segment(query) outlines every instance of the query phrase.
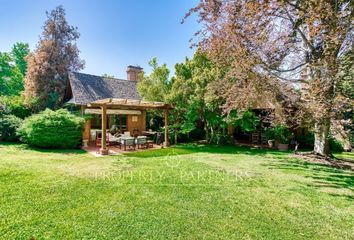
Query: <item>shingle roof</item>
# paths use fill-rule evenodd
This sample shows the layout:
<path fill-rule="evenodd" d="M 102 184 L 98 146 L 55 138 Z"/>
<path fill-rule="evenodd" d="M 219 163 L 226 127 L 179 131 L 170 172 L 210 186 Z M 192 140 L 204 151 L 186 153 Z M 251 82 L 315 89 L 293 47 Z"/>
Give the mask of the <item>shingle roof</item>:
<path fill-rule="evenodd" d="M 137 82 L 133 81 L 112 78 L 108 78 L 82 73 L 74 72 L 69 74 L 69 79 L 72 91 L 73 98 L 69 102 L 79 105 L 85 105 L 94 101 L 107 98 L 120 98 L 138 100 L 142 99 L 137 90 Z"/>

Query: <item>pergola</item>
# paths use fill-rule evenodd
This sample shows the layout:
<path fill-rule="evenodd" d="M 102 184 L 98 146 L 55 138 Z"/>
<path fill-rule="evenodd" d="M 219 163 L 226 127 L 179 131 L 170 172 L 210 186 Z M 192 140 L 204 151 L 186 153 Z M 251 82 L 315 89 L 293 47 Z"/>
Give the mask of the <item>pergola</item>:
<path fill-rule="evenodd" d="M 164 139 L 165 137 L 164 145 L 165 147 L 169 146 L 168 133 L 168 111 L 173 109 L 172 105 L 161 102 L 157 102 L 138 100 L 130 99 L 110 98 L 106 98 L 92 102 L 87 105 L 87 109 L 96 110 L 100 110 L 102 117 L 102 139 L 100 153 L 102 155 L 108 155 L 109 151 L 106 144 L 107 124 L 106 120 L 107 118 L 107 111 L 112 110 L 120 110 L 123 114 L 125 110 L 126 111 L 132 111 L 152 109 L 159 109 L 164 110 Z"/>

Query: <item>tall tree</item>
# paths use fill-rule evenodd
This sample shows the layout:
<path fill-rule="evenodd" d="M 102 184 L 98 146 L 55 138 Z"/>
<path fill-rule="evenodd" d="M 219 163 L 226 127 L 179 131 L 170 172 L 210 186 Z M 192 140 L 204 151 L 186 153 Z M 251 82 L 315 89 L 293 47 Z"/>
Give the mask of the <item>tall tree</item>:
<path fill-rule="evenodd" d="M 143 75 L 138 85 L 138 90 L 144 99 L 152 101 L 163 101 L 174 105 L 174 109 L 171 113 L 169 122 L 175 134 L 175 144 L 177 141 L 177 137 L 180 133 L 184 134 L 188 134 L 194 131 L 198 131 L 200 139 L 206 137 L 207 140 L 212 141 L 216 134 L 226 130 L 226 125 L 220 107 L 220 99 L 213 94 L 209 94 L 208 85 L 216 79 L 218 72 L 204 53 L 197 51 L 191 60 L 187 58 L 183 63 L 177 63 L 175 66 L 175 76 L 169 79 L 169 71 L 166 65 L 158 65 L 156 58 L 152 59 L 149 63 L 153 70 L 151 74 L 147 75 Z"/>
<path fill-rule="evenodd" d="M 30 46 L 26 43 L 15 43 L 13 47 L 11 53 L 13 59 L 16 65 L 19 69 L 22 75 L 24 76 L 26 75 L 27 67 L 27 62 L 25 59 L 29 53 L 30 52 L 29 47 Z"/>
<path fill-rule="evenodd" d="M 47 107 L 52 108 L 58 108 L 62 104 L 65 92 L 65 88 L 68 78 L 69 71 L 76 71 L 84 68 L 84 63 L 79 57 L 79 51 L 76 44 L 76 40 L 80 37 L 76 27 L 70 26 L 66 20 L 65 15 L 65 9 L 61 6 L 59 6 L 47 14 L 47 19 L 43 27 L 43 31 L 36 49 L 33 53 L 30 53 L 27 59 L 28 63 L 28 68 L 25 80 L 25 93 L 26 101 L 34 110 L 41 110 Z"/>
<path fill-rule="evenodd" d="M 115 76 L 114 75 L 110 75 L 110 74 L 105 73 L 101 76 L 104 78 L 115 78 Z"/>
<path fill-rule="evenodd" d="M 166 102 L 166 96 L 168 95 L 171 85 L 169 77 L 170 72 L 165 63 L 159 67 L 158 61 L 157 63 L 157 58 L 153 58 L 153 59 L 149 61 L 149 65 L 152 69 L 152 73 L 149 75 L 144 74 L 142 75 L 138 85 L 138 90 L 144 99 L 151 101 L 159 101 Z"/>
<path fill-rule="evenodd" d="M 296 107 L 301 115 L 311 117 L 315 135 L 314 152 L 321 155 L 329 155 L 329 134 L 332 120 L 347 107 L 352 108 L 353 104 L 342 90 L 344 78 L 339 77 L 341 63 L 353 46 L 354 38 L 354 2 L 350 0 L 279 0 L 259 1 L 237 0 L 203 0 L 186 15 L 197 13 L 203 27 L 199 33 L 201 40 L 196 43 L 209 54 L 210 58 L 227 71 L 222 85 L 226 86 L 223 93 L 226 99 L 226 108 L 250 108 L 259 99 L 284 100 L 296 100 Z M 354 84 L 352 76 L 348 85 Z"/>
<path fill-rule="evenodd" d="M 4 53 L 0 52 L 0 91 L 1 95 L 5 95 L 9 94 L 9 87 L 8 87 L 11 75 L 12 75 L 11 58 L 11 57 L 8 53 Z"/>
<path fill-rule="evenodd" d="M 25 58 L 29 54 L 29 49 L 28 44 L 22 43 L 15 43 L 10 53 L 0 53 L 0 95 L 19 95 L 24 89 L 24 85 L 23 81 L 27 66 Z"/>
<path fill-rule="evenodd" d="M 218 131 L 226 129 L 226 125 L 224 123 L 219 100 L 214 94 L 210 94 L 209 87 L 216 79 L 219 73 L 217 69 L 213 66 L 211 62 L 203 52 L 197 50 L 192 59 L 187 59 L 182 63 L 177 63 L 175 66 L 175 75 L 172 80 L 172 87 L 168 97 L 168 101 L 174 104 L 176 111 L 178 111 L 177 117 L 179 117 L 180 129 L 183 133 L 188 133 L 198 128 L 203 128 L 205 135 L 205 139 L 212 141 Z"/>

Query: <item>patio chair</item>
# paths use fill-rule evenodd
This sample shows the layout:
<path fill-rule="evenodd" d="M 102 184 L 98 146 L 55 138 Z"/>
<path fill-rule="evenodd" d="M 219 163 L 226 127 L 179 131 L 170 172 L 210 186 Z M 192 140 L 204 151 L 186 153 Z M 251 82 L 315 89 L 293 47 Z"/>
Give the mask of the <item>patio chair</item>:
<path fill-rule="evenodd" d="M 109 132 L 113 135 L 119 132 L 119 129 L 118 128 L 114 123 L 109 130 Z"/>
<path fill-rule="evenodd" d="M 96 131 L 96 139 L 95 144 L 96 148 L 96 152 L 99 152 L 99 150 L 102 146 L 102 132 Z M 109 146 L 110 144 L 109 138 L 109 134 L 106 134 L 106 146 Z"/>
<path fill-rule="evenodd" d="M 129 131 L 125 131 L 123 134 L 124 137 L 131 137 L 131 133 Z"/>
<path fill-rule="evenodd" d="M 138 148 L 144 146 L 146 148 L 148 148 L 147 139 L 147 137 L 145 136 L 138 136 L 136 140 L 136 144 Z"/>
<path fill-rule="evenodd" d="M 153 148 L 154 146 L 154 141 L 152 140 L 147 140 L 147 148 Z"/>
<path fill-rule="evenodd" d="M 140 133 L 139 129 L 135 128 L 134 130 L 133 128 L 133 137 L 137 138 L 139 135 L 139 131 Z"/>
<path fill-rule="evenodd" d="M 114 134 L 116 135 L 108 134 L 110 135 L 109 138 L 109 142 L 111 146 L 119 146 L 121 149 L 121 134 Z"/>
<path fill-rule="evenodd" d="M 157 145 L 161 145 L 163 143 L 164 139 L 164 137 L 162 133 L 161 132 L 157 132 L 156 139 L 156 143 Z"/>
<path fill-rule="evenodd" d="M 135 151 L 135 139 L 132 137 L 125 137 L 121 139 L 122 143 L 123 147 L 124 145 L 124 151 L 126 151 L 126 150 L 127 145 L 130 149 L 132 146 Z"/>

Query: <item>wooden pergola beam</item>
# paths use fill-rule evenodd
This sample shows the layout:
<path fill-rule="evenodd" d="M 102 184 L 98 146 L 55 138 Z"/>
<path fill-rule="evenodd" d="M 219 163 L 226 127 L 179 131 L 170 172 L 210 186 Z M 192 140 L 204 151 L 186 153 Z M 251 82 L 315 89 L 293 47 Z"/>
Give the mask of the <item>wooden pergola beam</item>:
<path fill-rule="evenodd" d="M 109 151 L 109 148 L 108 150 L 106 142 L 107 124 L 107 106 L 108 105 L 104 104 L 101 106 L 102 114 L 102 134 L 101 143 L 100 154 L 103 155 L 108 155 Z"/>
<path fill-rule="evenodd" d="M 164 139 L 165 139 L 164 143 L 164 147 L 166 147 L 170 146 L 168 132 L 168 111 L 166 108 L 164 111 L 164 126 L 165 124 L 164 129 L 165 127 L 164 131 L 165 129 L 164 134 Z"/>
<path fill-rule="evenodd" d="M 172 105 L 163 103 L 164 102 L 152 102 L 139 100 L 129 99 L 101 99 L 103 100 L 98 100 L 88 104 L 87 107 L 100 107 L 104 104 L 109 108 L 119 108 L 138 109 L 173 109 Z"/>
<path fill-rule="evenodd" d="M 115 109 L 134 109 L 138 110 L 155 109 L 173 109 L 173 107 L 172 106 L 167 104 L 163 106 L 151 106 L 137 105 L 119 104 L 104 104 L 108 107 L 106 108 Z M 102 107 L 103 104 L 93 103 L 91 103 L 86 106 L 89 108 L 93 108 Z"/>
<path fill-rule="evenodd" d="M 130 109 L 123 109 L 107 108 L 107 115 L 142 115 L 142 110 Z M 102 113 L 102 112 L 101 108 L 86 108 L 84 112 L 86 113 L 84 114 L 96 114 L 101 115 Z"/>

